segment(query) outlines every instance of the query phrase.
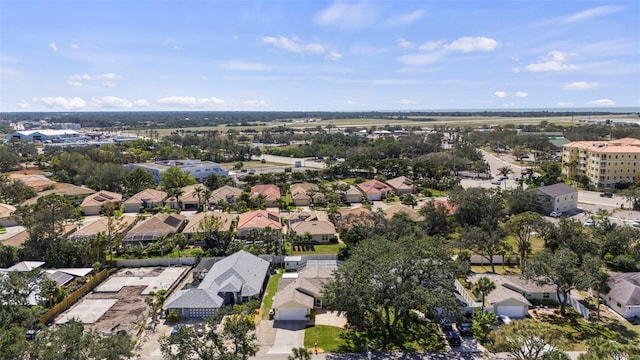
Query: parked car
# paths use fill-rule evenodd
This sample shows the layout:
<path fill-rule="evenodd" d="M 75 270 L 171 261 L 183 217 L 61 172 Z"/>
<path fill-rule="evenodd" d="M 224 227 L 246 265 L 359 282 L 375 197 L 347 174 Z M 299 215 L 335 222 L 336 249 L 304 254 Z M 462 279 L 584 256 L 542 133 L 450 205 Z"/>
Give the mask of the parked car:
<path fill-rule="evenodd" d="M 471 324 L 466 322 L 461 322 L 458 327 L 460 332 L 460 335 L 465 336 L 473 336 L 473 332 L 471 326 Z"/>
<path fill-rule="evenodd" d="M 635 220 L 632 222 L 632 226 L 635 227 L 640 227 L 640 220 Z"/>
<path fill-rule="evenodd" d="M 30 330 L 26 330 L 26 340 L 31 341 L 35 340 L 37 335 L 39 334 L 41 330 L 39 329 L 28 329 Z"/>
<path fill-rule="evenodd" d="M 601 193 L 600 196 L 601 197 L 611 198 L 613 197 L 613 193 Z"/>
<path fill-rule="evenodd" d="M 510 324 L 512 321 L 510 317 L 506 315 L 499 315 L 498 318 L 500 322 L 506 325 L 506 324 Z"/>
<path fill-rule="evenodd" d="M 562 212 L 558 211 L 552 211 L 550 214 L 551 217 L 560 217 L 562 216 Z"/>
<path fill-rule="evenodd" d="M 453 330 L 453 323 L 449 320 L 445 318 L 442 318 L 440 324 L 441 328 L 445 333 Z"/>
<path fill-rule="evenodd" d="M 586 227 L 591 227 L 595 226 L 595 221 L 592 219 L 587 219 L 584 223 L 583 225 Z"/>
<path fill-rule="evenodd" d="M 460 346 L 462 343 L 461 338 L 457 331 L 453 330 L 451 330 L 446 332 L 446 334 L 447 340 L 450 346 Z"/>
<path fill-rule="evenodd" d="M 490 184 L 495 185 L 501 185 L 501 181 L 500 179 L 496 179 L 490 182 L 492 183 Z"/>

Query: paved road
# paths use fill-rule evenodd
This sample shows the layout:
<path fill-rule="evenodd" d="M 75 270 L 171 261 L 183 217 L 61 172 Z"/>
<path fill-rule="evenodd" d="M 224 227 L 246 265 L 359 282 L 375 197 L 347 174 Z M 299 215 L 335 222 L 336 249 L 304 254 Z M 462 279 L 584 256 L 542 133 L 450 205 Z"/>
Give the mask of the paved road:
<path fill-rule="evenodd" d="M 293 167 L 297 161 L 300 161 L 302 167 L 324 169 L 326 166 L 325 162 L 321 160 L 319 161 L 315 160 L 312 158 L 297 158 L 281 156 L 269 155 L 264 154 L 259 157 L 255 157 L 251 158 L 255 160 L 260 160 L 265 159 L 267 162 L 284 164 Z"/>

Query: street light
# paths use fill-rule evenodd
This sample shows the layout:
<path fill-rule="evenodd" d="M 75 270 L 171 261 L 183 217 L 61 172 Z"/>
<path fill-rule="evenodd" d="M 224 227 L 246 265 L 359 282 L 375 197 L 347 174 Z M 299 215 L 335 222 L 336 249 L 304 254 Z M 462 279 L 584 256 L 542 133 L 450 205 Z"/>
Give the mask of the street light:
<path fill-rule="evenodd" d="M 317 346 L 317 342 L 314 342 L 315 355 L 319 354 L 318 353 Z"/>

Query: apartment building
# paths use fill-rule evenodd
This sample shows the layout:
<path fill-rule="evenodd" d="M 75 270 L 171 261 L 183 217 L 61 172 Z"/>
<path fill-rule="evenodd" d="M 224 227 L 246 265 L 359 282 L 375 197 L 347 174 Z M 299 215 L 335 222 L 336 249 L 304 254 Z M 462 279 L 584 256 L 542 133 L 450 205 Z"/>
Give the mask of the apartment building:
<path fill-rule="evenodd" d="M 205 181 L 207 177 L 213 174 L 220 176 L 228 176 L 228 170 L 224 169 L 220 164 L 211 161 L 191 160 L 163 160 L 154 162 L 129 164 L 129 168 L 142 168 L 152 173 L 155 183 L 159 183 L 161 177 L 161 173 L 174 166 L 178 167 L 185 173 L 190 173 L 197 181 L 201 183 Z"/>
<path fill-rule="evenodd" d="M 563 146 L 562 169 L 562 174 L 571 179 L 579 175 L 586 175 L 597 188 L 614 188 L 616 183 L 637 181 L 640 167 L 640 140 L 632 138 L 624 138 L 610 141 L 579 141 L 569 143 Z"/>

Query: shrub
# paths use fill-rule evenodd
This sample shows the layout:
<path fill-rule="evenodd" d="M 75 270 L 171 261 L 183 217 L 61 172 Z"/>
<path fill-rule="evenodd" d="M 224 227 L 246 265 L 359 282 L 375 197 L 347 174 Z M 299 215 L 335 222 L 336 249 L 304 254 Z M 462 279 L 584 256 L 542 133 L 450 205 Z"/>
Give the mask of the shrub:
<path fill-rule="evenodd" d="M 166 319 L 168 323 L 169 322 L 173 323 L 178 322 L 180 318 L 178 312 L 174 309 L 167 311 Z"/>

